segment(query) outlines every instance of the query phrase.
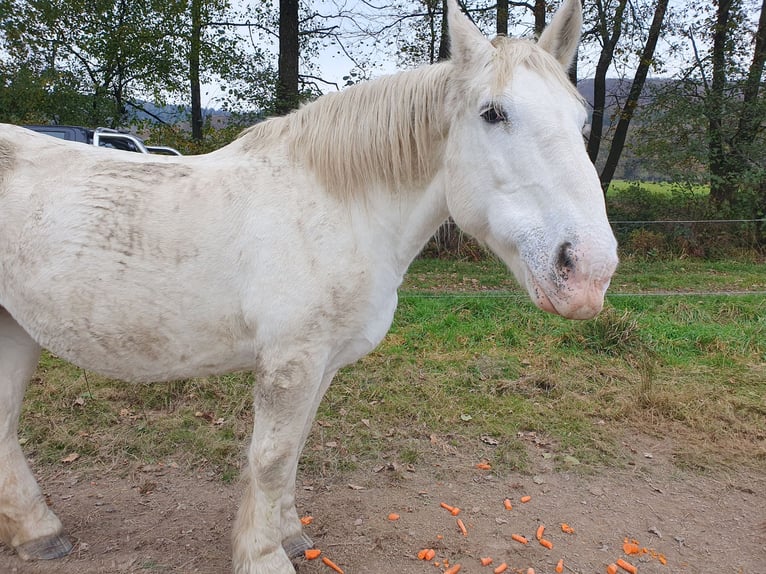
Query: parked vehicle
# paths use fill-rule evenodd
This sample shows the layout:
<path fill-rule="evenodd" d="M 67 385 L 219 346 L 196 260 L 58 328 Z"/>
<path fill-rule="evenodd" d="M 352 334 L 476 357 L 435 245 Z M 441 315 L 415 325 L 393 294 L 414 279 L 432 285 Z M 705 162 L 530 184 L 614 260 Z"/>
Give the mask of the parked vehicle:
<path fill-rule="evenodd" d="M 24 125 L 25 128 L 61 139 L 69 141 L 139 153 L 167 155 L 183 155 L 173 147 L 147 145 L 137 136 L 112 129 L 100 127 L 93 129 L 76 126 L 50 125 Z"/>

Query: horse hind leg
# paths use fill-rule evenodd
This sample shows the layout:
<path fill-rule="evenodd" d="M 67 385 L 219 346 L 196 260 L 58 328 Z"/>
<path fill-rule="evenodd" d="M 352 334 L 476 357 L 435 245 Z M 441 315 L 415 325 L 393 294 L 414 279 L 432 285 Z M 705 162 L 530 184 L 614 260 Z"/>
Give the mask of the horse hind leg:
<path fill-rule="evenodd" d="M 16 322 L 4 308 L 0 306 L 0 462 L 0 519 L 0 539 L 14 548 L 22 559 L 55 559 L 66 555 L 72 550 L 72 544 L 64 534 L 61 522 L 47 506 L 44 497 L 29 468 L 18 441 L 17 432 L 23 396 L 28 382 L 35 370 L 40 354 L 40 347 Z"/>

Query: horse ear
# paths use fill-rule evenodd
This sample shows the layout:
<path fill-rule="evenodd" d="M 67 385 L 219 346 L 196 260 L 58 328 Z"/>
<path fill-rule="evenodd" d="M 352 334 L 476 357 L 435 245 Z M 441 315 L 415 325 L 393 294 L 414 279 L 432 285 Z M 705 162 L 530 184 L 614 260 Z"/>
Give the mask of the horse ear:
<path fill-rule="evenodd" d="M 460 9 L 457 0 L 447 0 L 447 12 L 450 47 L 450 59 L 456 62 L 461 63 L 467 62 L 471 60 L 474 54 L 480 51 L 491 47 L 491 43 Z"/>
<path fill-rule="evenodd" d="M 564 4 L 556 12 L 551 22 L 547 25 L 538 41 L 538 45 L 554 56 L 567 71 L 570 67 L 576 54 L 580 39 L 583 21 L 581 0 L 564 0 Z"/>

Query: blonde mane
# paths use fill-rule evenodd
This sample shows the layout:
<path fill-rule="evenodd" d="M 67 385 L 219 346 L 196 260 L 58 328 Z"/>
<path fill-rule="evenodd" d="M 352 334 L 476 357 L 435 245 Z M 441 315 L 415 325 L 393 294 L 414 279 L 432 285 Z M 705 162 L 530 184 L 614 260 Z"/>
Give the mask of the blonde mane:
<path fill-rule="evenodd" d="M 395 193 L 413 188 L 431 179 L 440 166 L 438 162 L 456 106 L 450 95 L 450 81 L 471 83 L 475 78 L 468 69 L 454 78 L 455 68 L 449 61 L 387 76 L 326 95 L 290 114 L 254 125 L 241 134 L 245 148 L 252 151 L 266 150 L 280 140 L 286 143 L 291 159 L 307 167 L 317 175 L 328 192 L 345 199 L 358 195 L 362 190 L 382 187 Z M 493 91 L 502 91 L 510 82 L 513 70 L 522 63 L 570 87 L 572 92 L 576 91 L 555 59 L 530 41 L 499 37 L 491 42 L 495 45 Z"/>

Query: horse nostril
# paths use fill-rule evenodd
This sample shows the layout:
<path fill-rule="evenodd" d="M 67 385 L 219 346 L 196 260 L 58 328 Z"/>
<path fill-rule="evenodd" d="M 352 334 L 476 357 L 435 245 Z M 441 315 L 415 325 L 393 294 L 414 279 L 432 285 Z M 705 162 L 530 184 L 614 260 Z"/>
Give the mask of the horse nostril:
<path fill-rule="evenodd" d="M 575 255 L 574 255 L 571 242 L 563 242 L 559 248 L 556 263 L 557 267 L 561 273 L 565 273 L 574 269 L 575 265 Z"/>

